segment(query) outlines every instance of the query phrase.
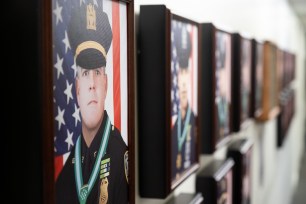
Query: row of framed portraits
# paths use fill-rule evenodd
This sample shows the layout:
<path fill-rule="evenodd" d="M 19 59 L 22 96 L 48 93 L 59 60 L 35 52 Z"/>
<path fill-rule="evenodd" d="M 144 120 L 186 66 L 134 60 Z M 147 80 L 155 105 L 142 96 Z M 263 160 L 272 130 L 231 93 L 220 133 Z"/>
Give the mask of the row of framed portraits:
<path fill-rule="evenodd" d="M 194 171 L 199 167 L 199 154 L 212 154 L 216 149 L 230 141 L 229 135 L 233 132 L 237 132 L 246 127 L 252 118 L 263 122 L 277 117 L 280 111 L 280 106 L 279 96 L 281 88 L 291 83 L 294 78 L 295 62 L 295 55 L 278 47 L 270 41 L 260 41 L 242 35 L 238 33 L 231 33 L 217 27 L 211 23 L 199 23 L 174 14 L 165 5 L 146 5 L 140 7 L 138 42 L 138 91 L 138 108 L 139 160 L 139 190 L 142 197 L 164 198 Z"/>
<path fill-rule="evenodd" d="M 263 120 L 269 119 L 272 111 L 279 106 L 276 98 L 278 83 L 275 52 L 279 49 L 270 42 L 259 42 L 253 39 L 245 38 L 238 33 L 232 34 L 217 28 L 212 24 L 201 24 L 172 13 L 163 5 L 141 6 L 138 23 L 139 29 L 137 41 L 137 71 L 135 75 L 134 44 L 134 0 L 85 0 L 81 1 L 63 0 L 47 0 L 42 3 L 41 34 L 42 64 L 44 119 L 44 192 L 45 200 L 58 203 L 135 203 L 135 127 L 138 126 L 139 164 L 139 192 L 142 197 L 164 198 L 199 167 L 199 153 L 213 153 L 216 148 L 227 140 L 227 136 L 233 131 L 239 131 L 247 119 L 254 117 Z M 284 54 L 283 72 L 294 72 L 294 54 Z M 138 95 L 137 117 L 135 117 L 135 100 Z M 286 78 L 283 82 L 288 84 L 293 78 L 293 73 L 290 78 Z M 137 76 L 137 91 L 135 87 L 135 76 Z"/>

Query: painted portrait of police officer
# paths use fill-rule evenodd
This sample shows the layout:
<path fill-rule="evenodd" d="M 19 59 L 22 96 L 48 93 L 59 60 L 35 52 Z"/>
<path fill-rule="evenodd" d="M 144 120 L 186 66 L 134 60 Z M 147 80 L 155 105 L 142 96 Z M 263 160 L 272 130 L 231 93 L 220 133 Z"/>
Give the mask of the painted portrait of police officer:
<path fill-rule="evenodd" d="M 52 2 L 53 10 L 53 53 L 54 73 L 53 77 L 54 85 L 54 118 L 55 131 L 54 142 L 55 164 L 55 179 L 56 203 L 95 203 L 100 204 L 129 203 L 128 168 L 127 101 L 127 90 L 120 87 L 127 87 L 127 11 L 126 4 L 108 0 L 57 0 Z"/>
<path fill-rule="evenodd" d="M 229 34 L 217 30 L 216 37 L 216 49 L 215 54 L 216 68 L 215 77 L 216 81 L 215 96 L 215 107 L 216 117 L 215 119 L 217 136 L 216 141 L 218 143 L 230 133 L 230 117 L 231 95 L 231 39 Z"/>
<path fill-rule="evenodd" d="M 172 116 L 171 143 L 172 152 L 171 153 L 171 170 L 172 186 L 191 170 L 196 162 L 196 154 L 197 134 L 196 130 L 197 104 L 197 49 L 198 51 L 197 42 L 197 27 L 188 23 L 176 20 L 172 20 L 171 25 L 171 41 L 172 45 L 171 64 L 171 100 L 172 104 L 171 109 Z"/>

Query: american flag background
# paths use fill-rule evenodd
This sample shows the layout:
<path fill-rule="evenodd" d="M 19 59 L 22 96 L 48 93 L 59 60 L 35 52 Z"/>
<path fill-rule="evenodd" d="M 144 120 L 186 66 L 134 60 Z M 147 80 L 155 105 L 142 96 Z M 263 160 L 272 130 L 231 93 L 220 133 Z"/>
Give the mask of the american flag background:
<path fill-rule="evenodd" d="M 216 35 L 216 47 L 215 52 L 216 68 L 216 72 L 221 69 L 224 65 L 222 65 L 221 60 L 221 58 L 224 58 L 224 56 L 222 56 L 222 53 L 226 51 L 221 51 L 225 49 L 224 47 L 225 45 L 223 37 L 223 33 L 219 32 L 217 32 Z M 216 75 L 216 87 L 215 91 L 216 97 L 219 97 L 221 95 L 220 91 L 220 87 L 219 78 L 217 74 Z"/>
<path fill-rule="evenodd" d="M 194 113 L 197 117 L 197 92 L 198 88 L 197 84 L 198 80 L 198 74 L 197 70 L 198 64 L 197 60 L 198 58 L 198 28 L 194 25 L 176 20 L 172 20 L 171 25 L 171 118 L 172 116 L 171 122 L 173 128 L 176 120 L 180 105 L 178 87 L 178 65 L 177 52 L 176 47 L 174 41 L 174 33 L 177 29 L 176 28 L 183 25 L 187 26 L 187 29 L 191 37 L 192 48 L 190 57 L 189 62 L 190 80 L 190 84 L 188 94 L 188 101 L 190 106 Z"/>
<path fill-rule="evenodd" d="M 225 97 L 230 104 L 231 100 L 231 51 L 231 38 L 229 34 L 221 31 L 217 31 L 216 36 L 216 44 L 215 59 L 217 64 L 216 68 L 218 72 L 221 68 L 221 66 L 224 66 L 226 74 L 225 73 L 226 78 L 221 82 L 217 76 L 217 74 L 215 75 L 216 79 L 216 93 L 215 91 L 216 97 L 217 97 L 221 95 L 220 90 L 220 86 L 222 83 L 226 95 Z M 221 57 L 224 61 L 224 64 L 222 65 L 221 61 Z"/>
<path fill-rule="evenodd" d="M 52 0 L 53 56 L 53 80 L 54 124 L 54 144 L 55 180 L 56 180 L 77 139 L 81 133 L 81 117 L 79 108 L 77 102 L 75 91 L 75 86 L 76 66 L 67 33 L 67 28 L 70 19 L 71 9 L 74 7 L 87 2 L 89 0 Z M 127 8 L 125 3 L 108 0 L 91 0 L 95 5 L 97 1 L 103 1 L 103 8 L 97 8 L 107 13 L 112 28 L 113 36 L 113 40 L 107 55 L 107 59 L 106 72 L 108 76 L 108 90 L 105 103 L 105 107 L 111 120 L 112 124 L 118 128 L 126 144 L 128 144 L 127 125 L 127 119 L 128 115 L 127 110 L 127 47 Z"/>

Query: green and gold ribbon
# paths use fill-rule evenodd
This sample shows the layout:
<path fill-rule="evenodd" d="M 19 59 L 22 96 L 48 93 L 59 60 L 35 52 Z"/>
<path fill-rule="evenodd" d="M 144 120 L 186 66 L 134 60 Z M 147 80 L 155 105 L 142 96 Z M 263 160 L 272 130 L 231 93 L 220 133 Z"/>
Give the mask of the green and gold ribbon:
<path fill-rule="evenodd" d="M 105 153 L 111 129 L 111 124 L 109 119 L 107 116 L 106 123 L 106 128 L 104 129 L 103 136 L 99 150 L 98 155 L 95 162 L 92 173 L 91 174 L 89 179 L 88 184 L 83 184 L 82 172 L 81 155 L 81 136 L 77 139 L 75 151 L 75 169 L 74 167 L 75 173 L 75 178 L 78 197 L 81 204 L 85 204 L 88 197 L 91 191 L 98 176 L 99 170 L 99 165 L 100 161 Z"/>

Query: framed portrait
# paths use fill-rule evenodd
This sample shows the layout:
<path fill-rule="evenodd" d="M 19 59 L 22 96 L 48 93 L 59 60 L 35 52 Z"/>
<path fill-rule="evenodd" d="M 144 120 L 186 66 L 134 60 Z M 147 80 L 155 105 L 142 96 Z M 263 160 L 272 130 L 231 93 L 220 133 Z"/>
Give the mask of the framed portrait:
<path fill-rule="evenodd" d="M 254 117 L 256 120 L 262 114 L 262 110 L 263 90 L 263 43 L 254 39 L 252 39 L 252 72 L 251 77 L 252 82 L 251 101 L 251 117 Z"/>
<path fill-rule="evenodd" d="M 139 177 L 140 195 L 143 197 L 164 198 L 184 180 L 199 167 L 198 148 L 199 143 L 198 136 L 198 77 L 199 27 L 197 23 L 183 17 L 173 14 L 163 5 L 146 5 L 140 7 L 139 26 L 139 46 L 138 51 L 139 55 L 138 84 L 138 105 L 139 109 L 138 113 L 139 143 Z"/>
<path fill-rule="evenodd" d="M 233 191 L 232 187 L 233 179 L 233 173 L 234 161 L 230 158 L 224 160 L 212 160 L 202 171 L 197 174 L 196 179 L 196 192 L 201 192 L 205 200 L 205 204 L 230 204 L 234 203 L 233 200 Z"/>
<path fill-rule="evenodd" d="M 238 33 L 234 33 L 233 36 L 233 80 L 233 89 L 232 87 L 233 99 L 233 131 L 237 132 L 242 129 L 247 125 L 251 115 L 251 68 L 252 52 L 251 39 L 244 36 Z"/>
<path fill-rule="evenodd" d="M 291 122 L 294 115 L 295 109 L 295 96 L 294 89 L 290 88 L 286 88 L 288 89 L 283 90 L 280 100 L 280 114 L 278 115 L 277 122 L 277 147 L 282 147 L 288 131 L 290 127 Z"/>
<path fill-rule="evenodd" d="M 277 122 L 277 147 L 281 147 L 283 143 L 286 133 L 287 127 L 286 129 L 286 125 L 287 121 L 286 121 L 288 117 L 286 115 L 286 110 L 289 111 L 286 108 L 286 103 L 288 103 L 288 99 L 285 99 L 287 98 L 283 96 L 280 100 L 280 114 L 278 115 Z"/>
<path fill-rule="evenodd" d="M 263 47 L 264 45 L 263 57 L 264 57 L 263 80 L 263 88 L 262 109 L 262 113 L 258 119 L 260 121 L 265 121 L 276 117 L 279 113 L 279 83 L 277 75 L 277 46 L 273 43 L 269 41 L 265 41 Z"/>
<path fill-rule="evenodd" d="M 279 95 L 280 113 L 277 119 L 277 146 L 278 148 L 282 147 L 288 131 L 292 118 L 294 114 L 294 91 L 291 86 L 291 83 L 294 78 L 294 68 L 295 64 L 294 59 L 294 54 L 287 51 L 282 50 L 278 50 L 278 68 L 280 85 L 279 86 Z"/>
<path fill-rule="evenodd" d="M 232 61 L 232 38 L 231 34 L 214 26 L 212 23 L 201 24 L 201 56 L 202 62 L 200 71 L 199 90 L 199 123 L 201 142 L 201 153 L 207 154 L 211 154 L 219 147 L 229 141 L 229 137 L 228 137 L 232 130 Z"/>
<path fill-rule="evenodd" d="M 233 159 L 235 163 L 233 170 L 233 203 L 238 204 L 250 204 L 251 202 L 251 188 L 252 184 L 251 171 L 252 144 L 250 140 L 244 139 L 240 139 L 235 141 L 229 146 L 227 153 L 227 157 Z"/>
<path fill-rule="evenodd" d="M 47 196 L 51 203 L 135 203 L 134 166 L 134 54 L 134 8 L 133 1 L 91 0 L 76 1 L 68 0 L 50 0 L 45 6 L 47 12 L 44 16 L 45 25 L 43 38 L 45 43 L 44 58 L 45 63 L 44 72 L 45 90 L 44 103 L 46 110 L 44 121 L 45 134 L 44 141 L 46 147 L 45 154 L 46 182 Z"/>
<path fill-rule="evenodd" d="M 288 86 L 294 79 L 295 75 L 295 54 L 291 52 L 287 51 L 284 51 L 284 69 L 284 73 L 283 80 L 282 80 L 284 85 L 283 86 L 284 88 Z"/>

